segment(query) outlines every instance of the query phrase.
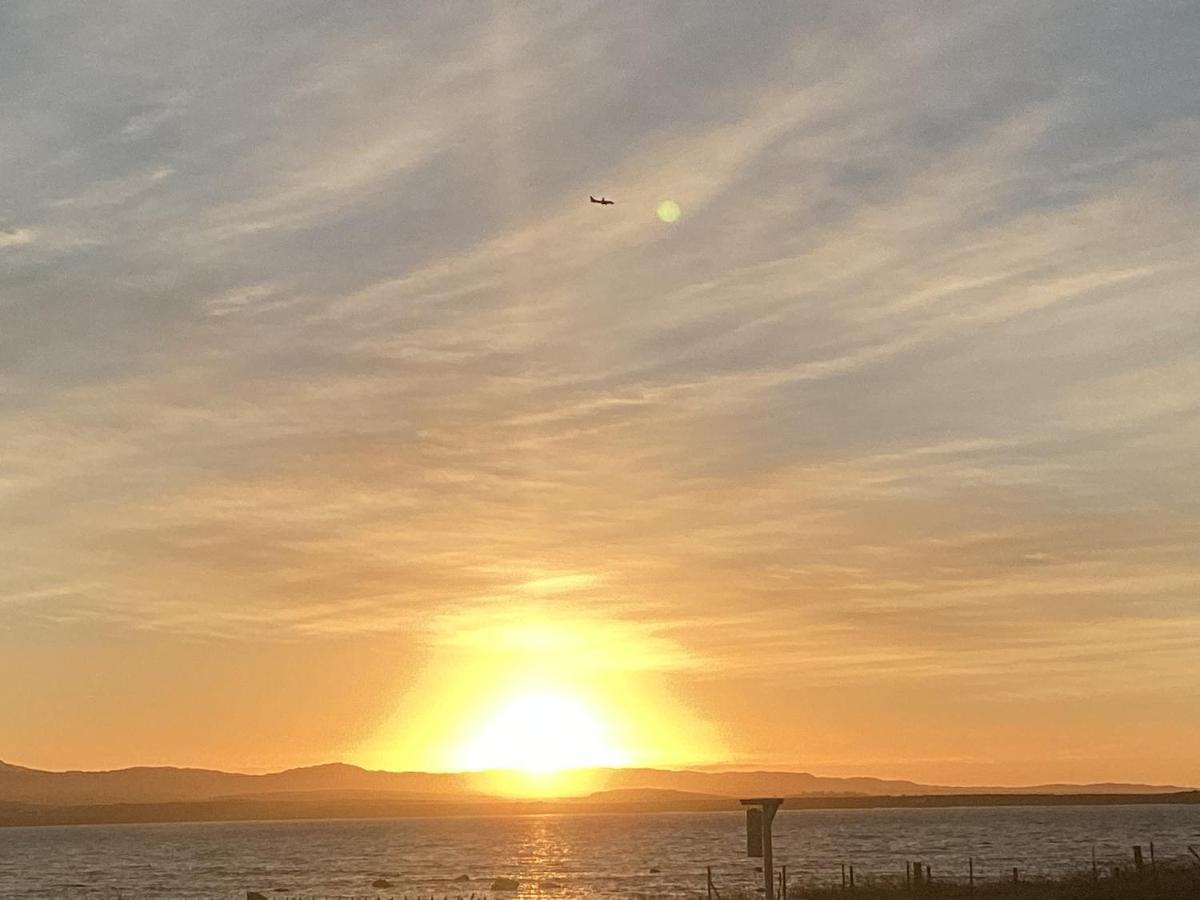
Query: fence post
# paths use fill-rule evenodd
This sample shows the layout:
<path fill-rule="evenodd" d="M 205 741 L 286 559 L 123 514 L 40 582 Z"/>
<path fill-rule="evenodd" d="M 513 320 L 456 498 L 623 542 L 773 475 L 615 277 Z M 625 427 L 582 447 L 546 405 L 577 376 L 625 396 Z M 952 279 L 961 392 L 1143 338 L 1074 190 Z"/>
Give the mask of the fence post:
<path fill-rule="evenodd" d="M 969 888 L 973 889 L 974 885 L 973 857 L 969 857 Z"/>

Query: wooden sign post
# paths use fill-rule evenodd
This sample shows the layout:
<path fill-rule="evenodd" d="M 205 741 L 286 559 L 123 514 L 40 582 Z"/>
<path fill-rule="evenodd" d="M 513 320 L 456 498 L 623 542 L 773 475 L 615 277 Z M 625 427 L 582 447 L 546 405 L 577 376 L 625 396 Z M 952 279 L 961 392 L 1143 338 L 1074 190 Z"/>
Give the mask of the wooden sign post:
<path fill-rule="evenodd" d="M 777 811 L 783 802 L 783 798 L 753 798 L 740 800 L 740 804 L 747 807 L 747 856 L 763 859 L 763 873 L 765 893 L 765 900 L 775 900 L 772 836 L 772 822 Z"/>

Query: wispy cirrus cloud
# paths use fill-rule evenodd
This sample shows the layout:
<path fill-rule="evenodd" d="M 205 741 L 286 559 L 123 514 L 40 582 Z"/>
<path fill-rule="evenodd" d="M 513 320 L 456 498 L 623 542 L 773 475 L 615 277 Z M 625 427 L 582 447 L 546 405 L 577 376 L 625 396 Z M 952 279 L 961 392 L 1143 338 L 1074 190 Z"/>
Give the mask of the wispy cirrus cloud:
<path fill-rule="evenodd" d="M 61 16 L 21 3 L 3 13 L 3 206 L 4 296 L 0 303 L 0 534 L 8 641 L 84 621 L 161 641 L 236 641 L 267 656 L 304 642 L 397 641 L 415 655 L 436 652 L 446 622 L 468 642 L 494 640 L 517 610 L 561 608 L 568 621 L 614 620 L 595 653 L 643 647 L 650 671 L 750 743 L 766 741 L 721 682 L 821 706 L 821 690 L 869 705 L 881 679 L 916 696 L 966 686 L 981 707 L 1080 703 L 1085 692 L 1124 697 L 1121 670 L 1174 689 L 1178 711 L 1195 699 L 1197 476 L 1197 205 L 1196 14 L 1177 4 L 1054 7 L 1013 0 L 982 12 L 764 3 L 748 8 L 575 3 L 509 8 L 368 9 L 310 4 L 238 12 L 222 2 L 169 13 L 119 5 Z M 653 216 L 666 196 L 684 209 L 674 226 Z M 617 198 L 603 211 L 585 203 L 589 191 Z"/>
<path fill-rule="evenodd" d="M 0 248 L 18 247 L 33 243 L 36 238 L 36 232 L 28 228 L 7 227 L 0 230 Z"/>

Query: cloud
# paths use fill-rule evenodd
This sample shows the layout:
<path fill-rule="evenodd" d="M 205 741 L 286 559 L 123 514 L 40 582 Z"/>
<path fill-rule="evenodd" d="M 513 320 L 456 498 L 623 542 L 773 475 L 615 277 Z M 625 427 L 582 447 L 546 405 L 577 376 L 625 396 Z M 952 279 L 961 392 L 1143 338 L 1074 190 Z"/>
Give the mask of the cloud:
<path fill-rule="evenodd" d="M 0 309 L 3 607 L 25 633 L 49 623 L 95 622 L 168 640 L 238 640 L 250 646 L 404 636 L 429 651 L 519 645 L 528 620 L 546 621 L 546 641 L 593 664 L 628 651 L 640 671 L 683 680 L 718 711 L 723 681 L 765 691 L 866 691 L 881 680 L 939 696 L 964 685 L 979 704 L 1078 702 L 1087 690 L 1116 698 L 1125 666 L 1192 697 L 1197 469 L 1197 160 L 1195 13 L 1165 0 L 1134 9 L 1015 2 L 951 12 L 885 6 L 546 4 L 514 9 L 287 8 L 249 13 L 219 2 L 168 16 L 144 13 L 104 44 L 117 10 L 50 18 L 25 5 L 0 42 L 7 128 L 0 155 L 23 175 L 8 193 L 0 242 L 16 275 Z M 653 212 L 666 197 L 684 212 L 667 226 Z M 188 51 L 197 32 L 211 36 L 203 60 Z M 611 209 L 586 204 L 589 192 L 616 198 Z"/>
<path fill-rule="evenodd" d="M 19 228 L 10 227 L 6 228 L 0 228 L 0 249 L 7 248 L 24 246 L 33 243 L 37 236 L 36 232 L 27 228 Z"/>
<path fill-rule="evenodd" d="M 131 116 L 122 127 L 120 132 L 123 139 L 130 140 L 142 139 L 172 119 L 180 118 L 186 114 L 186 96 L 178 95 L 159 105 L 150 107 Z"/>
<path fill-rule="evenodd" d="M 270 298 L 276 296 L 278 290 L 270 285 L 253 285 L 247 287 L 235 289 L 217 297 L 210 298 L 203 304 L 208 315 L 218 317 L 241 313 L 251 309 L 260 311 L 278 306 L 280 301 L 270 302 Z"/>
<path fill-rule="evenodd" d="M 58 198 L 50 202 L 49 206 L 55 209 L 69 207 L 98 208 L 119 206 L 137 198 L 154 189 L 174 174 L 174 168 L 163 165 L 134 174 L 106 180 L 89 186 L 82 192 L 74 196 Z"/>

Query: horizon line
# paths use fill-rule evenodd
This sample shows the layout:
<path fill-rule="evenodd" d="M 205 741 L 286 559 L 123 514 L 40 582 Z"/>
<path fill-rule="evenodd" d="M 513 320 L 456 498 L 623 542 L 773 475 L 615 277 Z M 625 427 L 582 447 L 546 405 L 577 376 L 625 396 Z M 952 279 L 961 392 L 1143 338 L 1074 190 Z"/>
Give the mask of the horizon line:
<path fill-rule="evenodd" d="M 720 765 L 676 766 L 633 765 L 627 766 L 576 766 L 535 773 L 515 767 L 462 770 L 434 770 L 373 768 L 340 760 L 256 771 L 175 764 L 137 764 L 108 768 L 86 769 L 82 768 L 50 769 L 16 763 L 0 757 L 0 766 L 51 775 L 97 775 L 144 770 L 161 770 L 203 772 L 225 775 L 252 777 L 266 777 L 304 771 L 341 767 L 371 774 L 447 777 L 481 777 L 490 775 L 559 776 L 573 773 L 639 771 L 667 773 L 692 773 L 706 775 L 787 775 L 844 781 L 899 782 L 927 788 L 953 789 L 968 788 L 983 791 L 991 789 L 1014 790 L 1058 787 L 1079 788 L 1112 786 L 1183 790 L 1200 790 L 1200 786 L 1181 783 L 1106 780 L 1102 781 L 1050 781 L 1030 783 L 931 783 L 907 778 L 876 775 L 828 775 L 797 767 L 746 767 L 731 763 L 728 767 Z"/>

